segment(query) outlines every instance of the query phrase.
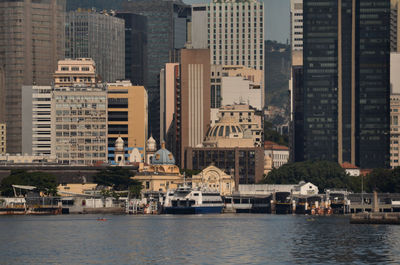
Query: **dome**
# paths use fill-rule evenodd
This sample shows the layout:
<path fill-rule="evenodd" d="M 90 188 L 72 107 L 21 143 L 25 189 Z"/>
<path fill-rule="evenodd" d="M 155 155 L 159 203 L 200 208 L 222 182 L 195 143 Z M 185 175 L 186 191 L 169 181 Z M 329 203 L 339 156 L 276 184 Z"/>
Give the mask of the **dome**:
<path fill-rule="evenodd" d="M 150 137 L 147 141 L 147 151 L 153 151 L 153 152 L 157 150 L 156 143 L 155 139 L 151 136 Z"/>
<path fill-rule="evenodd" d="M 115 142 L 115 151 L 124 151 L 124 143 L 123 139 L 119 136 Z"/>
<path fill-rule="evenodd" d="M 175 165 L 175 161 L 174 157 L 171 152 L 166 149 L 165 150 L 165 145 L 163 142 L 162 147 L 162 148 L 156 152 L 152 158 L 151 164 L 156 165 Z"/>
<path fill-rule="evenodd" d="M 210 128 L 206 135 L 206 140 L 218 139 L 219 138 L 242 138 L 243 136 L 243 130 L 241 126 L 237 122 L 231 121 L 220 121 Z"/>

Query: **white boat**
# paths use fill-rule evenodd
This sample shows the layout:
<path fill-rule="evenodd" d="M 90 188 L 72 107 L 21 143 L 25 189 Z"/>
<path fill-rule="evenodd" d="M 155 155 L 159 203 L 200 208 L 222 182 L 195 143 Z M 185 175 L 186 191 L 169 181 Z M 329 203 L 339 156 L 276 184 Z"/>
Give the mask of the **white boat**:
<path fill-rule="evenodd" d="M 186 186 L 182 186 L 175 190 L 168 190 L 166 196 L 164 204 L 164 213 L 169 214 L 200 214 L 217 213 L 221 213 L 223 208 L 223 202 L 219 192 L 217 191 L 202 188 L 194 189 L 190 187 Z"/>

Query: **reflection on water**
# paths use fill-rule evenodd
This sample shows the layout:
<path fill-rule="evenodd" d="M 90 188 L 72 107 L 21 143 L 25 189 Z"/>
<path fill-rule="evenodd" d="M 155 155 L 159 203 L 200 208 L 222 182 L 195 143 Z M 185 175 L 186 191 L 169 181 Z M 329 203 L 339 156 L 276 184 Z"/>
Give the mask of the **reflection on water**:
<path fill-rule="evenodd" d="M 358 264 L 400 264 L 400 226 L 368 225 L 350 225 L 347 217 L 319 217 L 311 219 L 306 216 L 244 215 L 165 216 L 106 216 L 107 222 L 99 222 L 96 215 L 30 216 L 0 217 L 0 264 L 7 264 L 295 264 L 347 264 L 351 263 Z"/>

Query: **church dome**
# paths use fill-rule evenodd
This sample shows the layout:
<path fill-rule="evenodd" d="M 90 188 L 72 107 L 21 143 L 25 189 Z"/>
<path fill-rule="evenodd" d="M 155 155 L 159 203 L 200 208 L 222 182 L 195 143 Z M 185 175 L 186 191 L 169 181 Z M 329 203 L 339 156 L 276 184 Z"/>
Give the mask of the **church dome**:
<path fill-rule="evenodd" d="M 150 137 L 147 141 L 147 151 L 153 152 L 157 150 L 156 142 L 154 138 L 151 135 Z"/>
<path fill-rule="evenodd" d="M 119 136 L 115 142 L 115 151 L 124 151 L 124 143 L 123 139 Z"/>
<path fill-rule="evenodd" d="M 222 138 L 243 138 L 243 130 L 239 123 L 236 122 L 232 120 L 226 119 L 224 119 L 217 123 L 212 127 L 209 130 L 206 135 L 206 140 L 214 140 Z"/>
<path fill-rule="evenodd" d="M 175 165 L 175 160 L 173 154 L 165 148 L 165 144 L 163 142 L 162 144 L 162 148 L 156 152 L 152 158 L 151 164 L 156 165 Z"/>

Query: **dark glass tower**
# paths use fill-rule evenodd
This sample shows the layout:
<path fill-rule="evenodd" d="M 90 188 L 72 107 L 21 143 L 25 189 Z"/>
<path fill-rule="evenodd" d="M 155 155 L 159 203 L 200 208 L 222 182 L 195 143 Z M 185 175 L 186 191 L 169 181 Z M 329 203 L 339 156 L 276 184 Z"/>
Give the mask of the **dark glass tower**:
<path fill-rule="evenodd" d="M 118 12 L 115 16 L 124 19 L 125 23 L 125 78 L 130 80 L 133 85 L 140 85 L 144 86 L 147 80 L 147 21 L 146 17 L 128 12 Z"/>
<path fill-rule="evenodd" d="M 294 158 L 298 161 L 314 159 L 336 161 L 340 163 L 347 161 L 363 168 L 388 167 L 389 158 L 389 101 L 390 83 L 389 79 L 390 41 L 390 0 L 305 0 L 303 6 L 304 49 L 303 53 L 304 75 L 304 92 L 303 96 L 304 108 L 304 154 Z"/>
<path fill-rule="evenodd" d="M 187 37 L 187 25 L 191 18 L 191 7 L 178 0 L 167 0 L 163 1 L 157 0 L 134 0 L 123 3 L 123 11 L 144 15 L 147 19 L 147 47 L 148 53 L 147 60 L 148 78 L 145 86 L 148 91 L 149 99 L 149 129 L 151 134 L 157 139 L 159 139 L 160 115 L 160 98 L 159 77 L 160 71 L 166 63 L 170 62 L 170 56 L 175 49 L 179 49 L 184 47 Z"/>

